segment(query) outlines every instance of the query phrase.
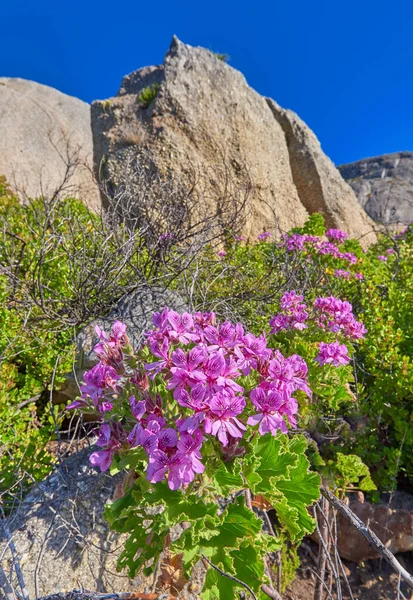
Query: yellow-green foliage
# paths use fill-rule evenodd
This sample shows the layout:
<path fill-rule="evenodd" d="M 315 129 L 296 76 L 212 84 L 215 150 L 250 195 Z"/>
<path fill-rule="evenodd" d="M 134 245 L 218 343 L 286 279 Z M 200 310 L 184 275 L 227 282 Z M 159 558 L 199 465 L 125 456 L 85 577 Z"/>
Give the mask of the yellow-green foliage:
<path fill-rule="evenodd" d="M 138 100 L 141 105 L 145 108 L 149 107 L 155 98 L 159 90 L 160 85 L 156 83 L 146 87 L 142 90 L 138 96 Z"/>

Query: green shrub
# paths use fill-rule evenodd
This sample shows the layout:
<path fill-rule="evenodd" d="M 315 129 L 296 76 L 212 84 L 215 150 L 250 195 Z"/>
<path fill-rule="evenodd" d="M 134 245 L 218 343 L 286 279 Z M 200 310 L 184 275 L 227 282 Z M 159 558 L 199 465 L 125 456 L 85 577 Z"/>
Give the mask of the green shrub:
<path fill-rule="evenodd" d="M 154 83 L 153 85 L 145 87 L 138 96 L 138 101 L 144 108 L 148 108 L 155 98 L 161 86 L 157 83 Z"/>

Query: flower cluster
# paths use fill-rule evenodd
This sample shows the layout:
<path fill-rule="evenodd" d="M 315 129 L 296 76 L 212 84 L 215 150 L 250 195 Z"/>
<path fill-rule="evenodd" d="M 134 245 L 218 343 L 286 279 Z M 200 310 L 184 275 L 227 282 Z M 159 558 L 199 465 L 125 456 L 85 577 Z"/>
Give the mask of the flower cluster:
<path fill-rule="evenodd" d="M 336 229 L 329 229 L 326 233 L 327 240 L 323 239 L 318 236 L 294 233 L 289 235 L 284 235 L 281 243 L 281 247 L 285 247 L 288 252 L 308 250 L 312 250 L 321 255 L 329 255 L 336 259 L 341 259 L 350 264 L 357 264 L 357 258 L 352 252 L 342 252 L 337 244 L 342 244 L 348 237 L 346 232 Z"/>
<path fill-rule="evenodd" d="M 262 241 L 267 239 L 271 237 L 272 237 L 272 233 L 267 231 L 259 234 L 257 238 L 260 241 Z"/>
<path fill-rule="evenodd" d="M 297 295 L 295 291 L 291 291 L 284 294 L 281 300 L 281 312 L 276 315 L 270 320 L 271 332 L 275 334 L 282 330 L 293 329 L 302 330 L 308 327 L 305 323 L 308 317 L 307 306 L 303 302 L 303 295 Z"/>
<path fill-rule="evenodd" d="M 363 338 L 367 331 L 362 322 L 355 319 L 352 310 L 352 306 L 349 302 L 341 300 L 333 296 L 327 297 L 320 297 L 315 300 L 313 306 L 318 326 L 329 330 L 334 333 L 340 333 L 351 339 L 355 339 Z"/>
<path fill-rule="evenodd" d="M 331 332 L 335 333 L 339 333 L 351 339 L 357 339 L 362 338 L 367 331 L 362 322 L 357 321 L 354 316 L 352 310 L 352 306 L 349 302 L 343 301 L 333 296 L 327 297 L 319 297 L 314 302 L 311 311 L 303 301 L 303 295 L 297 295 L 295 291 L 291 291 L 284 294 L 281 300 L 281 312 L 277 314 L 269 321 L 272 328 L 271 333 L 276 334 L 283 330 L 295 329 L 300 330 L 306 329 L 308 325 L 307 321 L 310 319 L 323 329 L 327 329 Z"/>
<path fill-rule="evenodd" d="M 134 355 L 122 323 L 116 321 L 109 336 L 97 328 L 100 341 L 94 349 L 101 362 L 85 375 L 86 384 L 81 388 L 82 398 L 68 407 L 87 406 L 101 415 L 103 421 L 97 443 L 100 449 L 92 454 L 91 462 L 104 470 L 108 469 L 116 453 L 137 447 L 143 448 L 147 455 L 147 479 L 155 484 L 167 477 L 169 488 L 174 489 L 188 485 L 204 468 L 201 451 L 205 439 L 216 439 L 223 453 L 232 457 L 245 451 L 240 443 L 248 428 L 258 426 L 259 434 L 287 432 L 287 424 L 295 428 L 298 405 L 294 394 L 299 390 L 311 397 L 307 376 L 308 370 L 304 359 L 297 355 L 286 357 L 278 350 L 268 347 L 265 334 L 258 336 L 245 332 L 241 324 L 224 323 L 218 324 L 214 313 L 179 314 L 166 308 L 153 316 L 154 329 L 148 332 L 144 346 Z M 300 311 L 300 298 L 294 292 L 284 298 L 283 309 Z"/>
<path fill-rule="evenodd" d="M 347 239 L 348 239 L 348 234 L 341 230 L 332 228 L 326 231 L 326 236 L 329 240 L 330 241 L 335 241 L 341 244 L 342 243 Z"/>
<path fill-rule="evenodd" d="M 348 349 L 345 344 L 341 344 L 337 341 L 330 343 L 321 342 L 319 346 L 319 352 L 317 357 L 315 360 L 321 365 L 331 364 L 335 366 L 345 365 L 349 363 L 350 359 L 348 356 Z"/>

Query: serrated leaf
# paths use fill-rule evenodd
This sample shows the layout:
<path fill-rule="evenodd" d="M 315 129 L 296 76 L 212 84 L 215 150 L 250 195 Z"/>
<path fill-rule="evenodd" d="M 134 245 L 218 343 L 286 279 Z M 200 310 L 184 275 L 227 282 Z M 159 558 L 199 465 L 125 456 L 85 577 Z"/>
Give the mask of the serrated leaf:
<path fill-rule="evenodd" d="M 222 462 L 216 471 L 213 477 L 213 482 L 216 493 L 225 497 L 235 492 L 245 488 L 244 482 L 240 472 L 241 468 L 238 460 L 233 462 Z"/>

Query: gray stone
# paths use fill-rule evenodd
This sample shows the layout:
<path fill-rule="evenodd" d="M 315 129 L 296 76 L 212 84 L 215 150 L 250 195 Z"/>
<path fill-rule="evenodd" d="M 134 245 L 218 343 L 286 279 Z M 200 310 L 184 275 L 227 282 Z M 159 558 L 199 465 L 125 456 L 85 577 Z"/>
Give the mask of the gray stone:
<path fill-rule="evenodd" d="M 126 591 L 149 592 L 154 579 L 138 576 L 131 581 L 127 575 L 116 571 L 117 560 L 122 550 L 126 536 L 111 532 L 103 516 L 104 503 L 111 501 L 123 478 L 121 474 L 114 477 L 100 472 L 89 464 L 90 449 L 84 449 L 64 460 L 55 473 L 36 486 L 27 496 L 17 511 L 10 516 L 8 522 L 30 598 L 36 598 L 36 578 L 38 587 L 37 591 L 39 596 L 82 588 L 99 592 L 121 592 Z M 202 584 L 203 570 L 197 567 L 190 589 L 183 590 L 182 599 L 195 600 L 195 591 L 199 591 Z M 0 552 L 2 567 L 9 573 L 12 561 L 11 555 L 0 529 Z"/>
<path fill-rule="evenodd" d="M 185 181 L 190 166 L 199 174 L 207 188 L 199 202 L 200 212 L 222 198 L 222 174 L 236 188 L 243 189 L 247 173 L 252 186 L 252 192 L 244 209 L 245 226 L 243 234 L 253 241 L 262 230 L 286 230 L 304 223 L 310 211 L 321 210 L 326 216 L 330 225 L 340 227 L 359 237 L 368 232 L 370 223 L 357 203 L 354 195 L 322 151 L 313 133 L 297 118 L 291 133 L 298 138 L 289 140 L 283 125 L 268 102 L 247 84 L 244 76 L 206 49 L 185 45 L 175 37 L 162 65 L 138 70 L 125 78 L 117 96 L 105 101 L 97 101 L 92 104 L 92 123 L 96 172 L 116 189 L 125 181 L 126 165 L 142 160 L 144 154 L 150 156 L 150 172 L 154 171 L 175 181 Z M 138 99 L 142 89 L 154 83 L 159 84 L 159 91 L 150 106 L 144 108 Z M 312 154 L 310 162 L 299 164 L 297 155 L 309 150 Z M 313 187 L 315 173 L 323 181 Z"/>
<path fill-rule="evenodd" d="M 413 221 L 413 152 L 399 152 L 365 159 L 338 167 L 344 179 L 348 182 L 355 192 L 361 205 L 374 221 L 388 225 L 406 225 Z"/>
<path fill-rule="evenodd" d="M 98 209 L 100 205 L 100 194 L 93 176 L 93 159 L 92 137 L 90 121 L 90 106 L 81 100 L 67 95 L 47 86 L 23 79 L 0 77 L 0 175 L 5 175 L 11 187 L 22 196 L 33 197 L 52 195 L 63 185 L 62 195 L 81 198 L 89 207 Z M 73 169 L 66 170 L 68 160 L 72 162 Z"/>
<path fill-rule="evenodd" d="M 288 147 L 293 178 L 301 201 L 306 209 L 310 214 L 317 212 L 324 214 L 327 227 L 337 227 L 351 232 L 353 236 L 359 239 L 364 247 L 375 241 L 376 237 L 372 230 L 373 224 L 363 209 L 357 205 L 357 199 L 353 191 L 345 181 L 333 163 L 324 153 L 316 136 L 294 111 L 282 109 L 274 100 L 268 99 L 268 103 L 276 119 L 282 127 L 285 134 Z"/>

